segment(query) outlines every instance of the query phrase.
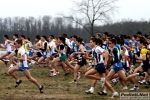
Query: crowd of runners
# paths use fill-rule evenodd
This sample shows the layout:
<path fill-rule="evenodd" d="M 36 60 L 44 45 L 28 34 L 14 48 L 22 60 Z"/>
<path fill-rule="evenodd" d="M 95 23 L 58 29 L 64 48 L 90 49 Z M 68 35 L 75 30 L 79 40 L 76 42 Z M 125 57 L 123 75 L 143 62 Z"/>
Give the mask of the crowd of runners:
<path fill-rule="evenodd" d="M 112 98 L 117 97 L 119 93 L 115 90 L 114 86 L 118 81 L 122 84 L 123 90 L 128 90 L 128 81 L 133 84 L 133 88 L 129 89 L 132 91 L 136 91 L 139 89 L 139 76 L 142 76 L 144 79 L 140 81 L 141 84 L 146 84 L 150 83 L 148 78 L 150 74 L 150 55 L 149 57 L 150 51 L 150 37 L 147 35 L 143 35 L 139 30 L 135 35 L 131 36 L 123 35 L 112 35 L 105 31 L 103 34 L 97 34 L 91 37 L 88 46 L 84 42 L 83 38 L 74 35 L 69 37 L 68 39 L 67 34 L 63 34 L 59 37 L 54 37 L 54 35 L 46 36 L 45 35 L 41 36 L 37 35 L 35 38 L 35 43 L 33 44 L 30 40 L 30 38 L 27 38 L 23 35 L 18 36 L 18 34 L 13 34 L 13 39 L 9 39 L 8 35 L 3 35 L 4 44 L 0 44 L 0 48 L 6 49 L 6 52 L 1 55 L 0 58 L 1 61 L 9 60 L 10 65 L 8 69 L 8 73 L 17 81 L 15 87 L 18 87 L 22 82 L 15 73 L 17 71 L 22 71 L 29 81 L 33 82 L 37 86 L 41 93 L 43 93 L 43 86 L 35 79 L 31 75 L 28 69 L 30 65 L 35 66 L 41 66 L 43 65 L 49 67 L 49 76 L 53 77 L 59 73 L 58 66 L 62 66 L 64 72 L 64 76 L 69 76 L 73 71 L 73 76 L 72 81 L 67 84 L 72 83 L 76 84 L 80 76 L 80 68 L 87 79 L 92 79 L 91 86 L 85 93 L 90 94 L 94 94 L 94 88 L 97 82 L 101 82 L 102 91 L 98 92 L 99 95 L 107 95 L 107 91 L 110 90 L 112 93 Z M 138 62 L 139 66 L 135 66 Z"/>

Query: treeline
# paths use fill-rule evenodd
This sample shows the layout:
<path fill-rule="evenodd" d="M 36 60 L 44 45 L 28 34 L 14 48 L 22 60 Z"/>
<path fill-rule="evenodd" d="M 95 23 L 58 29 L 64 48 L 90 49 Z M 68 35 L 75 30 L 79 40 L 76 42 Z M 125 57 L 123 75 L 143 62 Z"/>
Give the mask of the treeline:
<path fill-rule="evenodd" d="M 138 30 L 139 31 L 140 31 L 144 34 L 150 35 L 150 21 L 139 21 L 125 20 L 126 21 L 117 22 L 113 24 L 107 24 L 103 26 L 99 26 L 94 29 L 101 31 L 101 32 L 105 32 L 106 31 L 112 34 L 116 34 L 116 35 L 120 34 L 124 34 L 129 35 L 131 36 L 136 34 Z"/>
<path fill-rule="evenodd" d="M 83 30 L 78 24 L 73 24 L 73 22 L 69 20 L 64 19 L 60 17 L 53 18 L 50 16 L 45 16 L 37 18 L 31 17 L 26 18 L 24 17 L 18 17 L 10 18 L 12 17 L 4 18 L 0 18 L 0 32 L 1 36 L 2 36 L 5 34 L 8 34 L 11 39 L 13 35 L 14 34 L 25 35 L 26 37 L 30 37 L 30 38 L 33 42 L 35 37 L 37 35 L 44 35 L 48 36 L 52 34 L 55 36 L 60 36 L 60 34 L 65 33 L 69 34 L 68 36 L 75 34 L 79 36 L 82 36 Z M 2 37 L 0 38 L 0 42 L 4 42 L 3 41 Z M 85 35 L 84 37 L 86 38 Z"/>
<path fill-rule="evenodd" d="M 59 36 L 63 33 L 65 33 L 69 35 L 67 36 L 76 35 L 84 38 L 85 41 L 88 41 L 90 37 L 90 36 L 81 26 L 77 24 L 72 22 L 72 20 L 66 19 L 59 17 L 53 18 L 50 16 L 44 16 L 42 17 L 37 18 L 31 17 L 26 18 L 24 17 L 18 17 L 10 18 L 12 17 L 4 18 L 0 18 L 0 33 L 1 35 L 0 42 L 3 42 L 3 38 L 1 37 L 5 34 L 8 34 L 11 39 L 12 37 L 12 35 L 16 33 L 21 35 L 22 34 L 26 36 L 26 37 L 30 37 L 33 42 L 35 37 L 37 35 L 44 35 L 48 36 L 52 34 L 55 36 Z M 150 22 L 148 21 L 138 21 L 140 22 L 130 20 L 126 20 L 126 21 L 119 22 L 112 24 L 108 24 L 101 26 L 95 26 L 94 31 L 95 29 L 95 33 L 101 33 L 106 31 L 112 34 L 123 34 L 132 35 L 136 33 L 137 31 L 141 31 L 144 34 L 150 34 Z"/>

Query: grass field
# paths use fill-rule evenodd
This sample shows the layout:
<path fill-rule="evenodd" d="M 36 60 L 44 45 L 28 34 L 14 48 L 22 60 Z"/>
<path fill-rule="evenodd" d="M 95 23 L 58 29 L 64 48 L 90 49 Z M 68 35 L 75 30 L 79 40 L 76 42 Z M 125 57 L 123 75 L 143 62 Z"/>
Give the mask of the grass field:
<path fill-rule="evenodd" d="M 85 94 L 85 90 L 89 89 L 91 85 L 91 81 L 93 80 L 88 79 L 87 80 L 81 72 L 81 79 L 79 79 L 77 84 L 71 84 L 68 82 L 72 81 L 73 77 L 73 73 L 69 76 L 64 76 L 64 72 L 62 71 L 61 67 L 59 68 L 60 74 L 54 77 L 49 77 L 49 72 L 48 68 L 44 67 L 30 67 L 30 71 L 32 76 L 37 79 L 38 82 L 44 85 L 44 93 L 42 94 L 40 94 L 38 88 L 32 83 L 27 80 L 21 72 L 17 72 L 17 74 L 22 81 L 23 81 L 20 85 L 19 87 L 15 88 L 15 80 L 10 76 L 6 74 L 8 67 L 4 66 L 5 65 L 0 65 L 0 100 L 110 100 L 111 95 L 111 94 L 109 91 L 107 96 L 101 96 L 97 95 L 97 92 L 101 90 L 100 86 L 101 86 L 99 81 L 98 84 L 96 86 L 94 94 Z M 149 92 L 150 89 L 146 89 L 144 84 L 141 86 L 140 87 L 140 92 Z M 115 87 L 115 89 L 119 92 L 125 92 L 121 90 L 122 86 L 119 84 L 118 83 Z M 120 100 L 119 97 L 118 98 L 112 99 L 111 100 Z M 133 85 L 130 85 L 129 88 L 133 87 Z"/>

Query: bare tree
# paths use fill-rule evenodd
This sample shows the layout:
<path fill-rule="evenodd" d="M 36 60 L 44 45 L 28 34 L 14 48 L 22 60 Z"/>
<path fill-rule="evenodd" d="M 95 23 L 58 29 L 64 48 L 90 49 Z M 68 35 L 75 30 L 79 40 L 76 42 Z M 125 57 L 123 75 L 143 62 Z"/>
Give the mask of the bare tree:
<path fill-rule="evenodd" d="M 51 16 L 43 16 L 42 20 L 43 22 L 43 33 L 45 34 L 49 34 L 49 28 L 50 24 Z"/>
<path fill-rule="evenodd" d="M 73 12 L 69 17 L 65 17 L 71 19 L 76 23 L 82 26 L 90 35 L 94 35 L 94 27 L 97 23 L 99 25 L 104 22 L 109 22 L 110 18 L 110 14 L 114 14 L 113 13 L 116 9 L 115 2 L 118 0 L 83 0 L 79 2 L 74 2 L 75 4 L 75 8 L 72 9 L 72 13 Z"/>

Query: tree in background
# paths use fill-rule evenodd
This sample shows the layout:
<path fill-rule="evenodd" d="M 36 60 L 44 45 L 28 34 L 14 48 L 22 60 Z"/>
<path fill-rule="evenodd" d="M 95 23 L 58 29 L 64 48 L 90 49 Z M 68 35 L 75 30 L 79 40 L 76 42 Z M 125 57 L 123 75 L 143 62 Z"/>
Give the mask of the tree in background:
<path fill-rule="evenodd" d="M 115 2 L 118 0 L 81 0 L 78 2 L 74 2 L 75 4 L 75 8 L 72 9 L 72 11 L 71 15 L 70 15 L 64 18 L 68 18 L 72 20 L 76 23 L 82 26 L 91 36 L 94 35 L 95 31 L 98 31 L 93 27 L 97 24 L 99 25 L 103 23 L 108 23 L 110 20 L 110 15 L 113 14 L 117 7 L 115 6 Z"/>

